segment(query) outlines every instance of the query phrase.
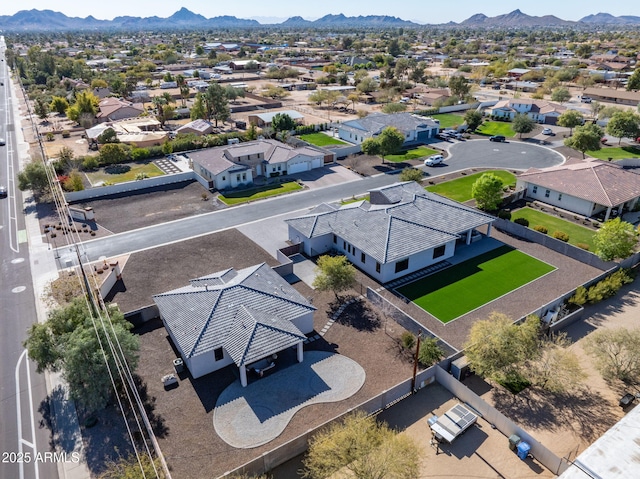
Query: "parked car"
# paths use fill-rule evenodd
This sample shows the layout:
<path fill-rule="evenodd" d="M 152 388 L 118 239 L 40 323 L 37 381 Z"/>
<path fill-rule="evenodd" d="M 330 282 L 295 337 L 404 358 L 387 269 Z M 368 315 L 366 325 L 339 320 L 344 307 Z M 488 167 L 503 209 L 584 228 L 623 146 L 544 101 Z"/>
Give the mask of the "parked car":
<path fill-rule="evenodd" d="M 0 138 L 0 146 L 4 146 L 6 143 L 5 139 L 4 138 Z"/>
<path fill-rule="evenodd" d="M 581 97 L 581 102 L 584 103 L 590 103 L 592 102 L 592 98 L 590 97 L 585 96 Z"/>
<path fill-rule="evenodd" d="M 499 84 L 494 84 L 492 87 L 492 89 L 496 90 L 500 90 L 501 89 L 501 85 Z"/>
<path fill-rule="evenodd" d="M 506 140 L 505 136 L 501 135 L 494 135 L 489 138 L 489 141 L 500 142 L 505 142 Z"/>
<path fill-rule="evenodd" d="M 542 134 L 551 136 L 555 136 L 555 133 L 549 128 L 545 128 L 542 130 Z"/>
<path fill-rule="evenodd" d="M 602 144 L 606 144 L 608 142 L 608 138 L 604 137 L 602 138 L 600 139 L 602 140 L 600 140 Z"/>
<path fill-rule="evenodd" d="M 6 198 L 7 196 L 7 190 L 5 186 L 1 185 L 0 186 L 0 198 Z"/>
<path fill-rule="evenodd" d="M 427 166 L 434 166 L 443 163 L 444 159 L 443 155 L 432 155 L 424 161 L 424 165 Z"/>

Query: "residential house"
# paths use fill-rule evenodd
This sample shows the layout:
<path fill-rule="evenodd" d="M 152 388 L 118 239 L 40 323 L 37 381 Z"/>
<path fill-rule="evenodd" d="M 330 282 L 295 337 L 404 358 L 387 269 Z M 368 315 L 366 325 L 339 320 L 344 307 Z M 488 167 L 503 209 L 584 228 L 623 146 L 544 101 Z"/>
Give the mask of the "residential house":
<path fill-rule="evenodd" d="M 577 163 L 566 164 L 541 170 L 537 169 L 530 169 L 518 175 L 516 190 L 526 190 L 526 197 L 587 217 L 594 216 L 604 212 L 604 220 L 609 219 L 612 215 L 618 215 L 637 206 L 640 195 L 640 175 L 637 170 L 624 168 L 614 163 L 592 159 L 588 159 Z"/>
<path fill-rule="evenodd" d="M 415 182 L 402 182 L 370 191 L 370 200 L 349 204 L 339 207 L 323 203 L 303 216 L 286 220 L 289 231 L 289 241 L 302 245 L 305 255 L 316 256 L 333 251 L 346 256 L 352 264 L 381 283 L 385 283 L 446 260 L 455 255 L 458 245 L 467 245 L 483 238 L 476 228 L 486 225 L 488 237 L 494 217 L 435 194 L 426 191 Z"/>
<path fill-rule="evenodd" d="M 518 114 L 525 114 L 536 122 L 546 124 L 556 124 L 558 118 L 567 108 L 552 102 L 542 100 L 537 100 L 525 98 L 512 99 L 502 100 L 492 107 L 485 109 L 485 115 L 493 117 L 512 120 Z"/>
<path fill-rule="evenodd" d="M 252 183 L 255 178 L 260 176 L 269 177 L 298 173 L 324 166 L 326 156 L 332 156 L 317 148 L 309 146 L 295 148 L 275 140 L 264 139 L 248 142 L 205 149 L 187 153 L 186 156 L 191 160 L 193 169 L 211 188 L 222 190 Z"/>
<path fill-rule="evenodd" d="M 313 316 L 315 309 L 302 295 L 266 264 L 262 264 L 238 270 L 232 268 L 192 280 L 189 285 L 153 296 L 164 325 L 185 364 L 195 379 L 234 363 L 239 369 L 242 387 L 247 385 L 247 369 L 252 363 L 271 356 L 285 349 L 296 347 L 298 361 L 303 362 L 303 342 L 307 334 L 313 331 Z"/>
<path fill-rule="evenodd" d="M 122 143 L 133 145 L 140 148 L 160 145 L 165 142 L 168 137 L 168 132 L 161 130 L 159 121 L 154 118 L 148 117 L 141 117 L 111 122 L 104 122 L 85 130 L 85 135 L 90 147 L 98 147 L 98 137 L 104 133 L 107 129 L 113 129 L 117 136 L 118 140 Z"/>
<path fill-rule="evenodd" d="M 338 134 L 339 138 L 353 144 L 361 144 L 365 139 L 378 136 L 384 128 L 392 126 L 398 129 L 405 137 L 405 143 L 419 143 L 435 137 L 438 133 L 440 128 L 439 122 L 431 118 L 405 112 L 401 113 L 387 114 L 382 113 L 369 115 L 363 118 L 342 122 L 334 125 L 338 130 Z"/>
<path fill-rule="evenodd" d="M 197 119 L 178 128 L 176 131 L 177 134 L 194 134 L 198 136 L 201 136 L 209 134 L 213 132 L 214 128 L 213 124 L 207 120 L 201 119 Z"/>
<path fill-rule="evenodd" d="M 509 78 L 513 78 L 517 80 L 521 78 L 522 76 L 531 71 L 530 69 L 518 68 L 513 68 L 506 73 Z"/>
<path fill-rule="evenodd" d="M 141 104 L 137 104 L 121 99 L 113 97 L 108 97 L 103 99 L 99 103 L 99 111 L 96 116 L 99 122 L 113 121 L 136 117 L 143 113 L 144 110 Z"/>
<path fill-rule="evenodd" d="M 636 106 L 640 103 L 640 92 L 633 91 L 619 90 L 607 88 L 597 88 L 592 87 L 584 89 L 583 96 L 591 97 L 594 101 L 615 103 L 618 104 Z"/>

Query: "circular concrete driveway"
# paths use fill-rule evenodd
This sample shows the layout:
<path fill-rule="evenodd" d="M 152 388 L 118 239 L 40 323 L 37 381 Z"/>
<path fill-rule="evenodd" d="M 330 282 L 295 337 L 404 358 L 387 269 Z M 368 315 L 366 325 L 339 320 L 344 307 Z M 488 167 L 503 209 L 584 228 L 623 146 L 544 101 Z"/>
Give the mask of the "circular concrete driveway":
<path fill-rule="evenodd" d="M 549 148 L 519 141 L 493 142 L 486 139 L 455 142 L 448 149 L 449 155 L 445 160 L 445 164 L 441 167 L 424 168 L 429 172 L 434 175 L 470 168 L 489 168 L 525 170 L 529 168 L 546 168 L 562 164 L 565 160 L 563 155 Z"/>

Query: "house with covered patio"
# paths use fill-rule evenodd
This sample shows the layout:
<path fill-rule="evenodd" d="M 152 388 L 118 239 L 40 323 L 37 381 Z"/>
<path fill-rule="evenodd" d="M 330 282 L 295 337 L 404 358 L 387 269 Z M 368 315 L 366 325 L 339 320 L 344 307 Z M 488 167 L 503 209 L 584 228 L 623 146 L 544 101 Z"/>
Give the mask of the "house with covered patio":
<path fill-rule="evenodd" d="M 490 236 L 491 227 L 494 217 L 425 190 L 414 182 L 402 182 L 370 191 L 370 201 L 365 200 L 341 206 L 322 204 L 303 216 L 287 220 L 289 240 L 294 243 L 300 243 L 305 254 L 313 257 L 333 251 L 346 256 L 352 264 L 381 283 L 386 283 L 448 259 L 455 255 L 457 246 L 468 245 L 484 237 L 476 228 L 486 227 L 486 236 Z"/>
<path fill-rule="evenodd" d="M 518 191 L 525 190 L 526 197 L 591 218 L 604 212 L 604 221 L 613 216 L 621 215 L 625 211 L 632 210 L 639 204 L 640 192 L 640 169 L 627 169 L 615 163 L 594 159 L 588 159 L 575 163 L 565 164 L 541 170 L 533 168 L 518 175 L 516 187 Z"/>
<path fill-rule="evenodd" d="M 288 348 L 296 348 L 298 362 L 303 362 L 303 342 L 313 329 L 313 315 L 316 308 L 267 264 L 262 264 L 238 270 L 232 268 L 191 280 L 189 285 L 153 296 L 164 325 L 185 364 L 195 379 L 232 364 L 239 367 L 241 386 L 247 386 L 247 371 L 253 363 L 272 356 Z"/>

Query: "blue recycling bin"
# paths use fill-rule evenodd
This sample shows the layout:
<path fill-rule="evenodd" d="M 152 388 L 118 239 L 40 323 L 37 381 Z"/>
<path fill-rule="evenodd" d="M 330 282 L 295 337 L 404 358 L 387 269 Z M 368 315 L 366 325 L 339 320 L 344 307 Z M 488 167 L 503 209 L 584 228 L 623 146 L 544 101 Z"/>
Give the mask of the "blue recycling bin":
<path fill-rule="evenodd" d="M 522 441 L 518 443 L 517 448 L 517 453 L 518 457 L 522 460 L 525 460 L 529 454 L 530 450 L 530 445 L 526 442 Z"/>

